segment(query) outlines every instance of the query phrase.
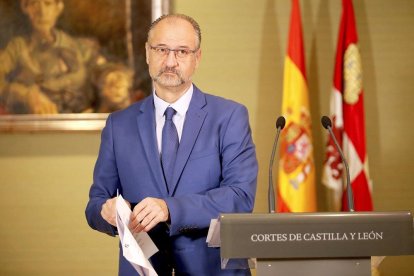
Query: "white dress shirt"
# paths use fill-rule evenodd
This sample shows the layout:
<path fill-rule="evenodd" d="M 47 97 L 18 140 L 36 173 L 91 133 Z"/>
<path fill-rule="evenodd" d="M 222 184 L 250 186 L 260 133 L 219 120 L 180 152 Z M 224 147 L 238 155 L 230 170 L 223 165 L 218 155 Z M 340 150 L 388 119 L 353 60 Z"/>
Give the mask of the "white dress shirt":
<path fill-rule="evenodd" d="M 181 141 L 181 139 L 186 113 L 189 107 L 193 92 L 193 85 L 191 85 L 189 89 L 175 102 L 171 104 L 163 100 L 156 95 L 155 90 L 153 93 L 154 102 L 155 110 L 156 132 L 158 148 L 159 153 L 161 153 L 162 137 L 162 130 L 165 123 L 165 118 L 164 113 L 166 109 L 170 106 L 176 110 L 176 114 L 174 115 L 173 120 L 177 130 L 179 141 Z"/>

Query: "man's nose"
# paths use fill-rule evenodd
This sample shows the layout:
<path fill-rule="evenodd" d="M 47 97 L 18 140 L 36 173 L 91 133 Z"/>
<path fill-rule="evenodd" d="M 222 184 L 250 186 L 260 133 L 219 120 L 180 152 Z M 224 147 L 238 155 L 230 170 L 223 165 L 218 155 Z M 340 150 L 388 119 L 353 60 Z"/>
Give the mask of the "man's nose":
<path fill-rule="evenodd" d="M 175 51 L 170 50 L 166 58 L 166 65 L 169 67 L 173 67 L 177 65 L 178 64 Z"/>

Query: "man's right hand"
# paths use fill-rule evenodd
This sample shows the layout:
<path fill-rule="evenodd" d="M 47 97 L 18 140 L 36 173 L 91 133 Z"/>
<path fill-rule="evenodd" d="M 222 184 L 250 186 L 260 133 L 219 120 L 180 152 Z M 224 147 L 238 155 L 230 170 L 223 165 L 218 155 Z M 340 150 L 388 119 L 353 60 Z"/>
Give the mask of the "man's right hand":
<path fill-rule="evenodd" d="M 110 224 L 116 227 L 116 203 L 117 197 L 113 197 L 115 198 L 108 199 L 102 206 L 101 213 L 102 218 Z M 131 204 L 127 201 L 125 199 L 126 204 L 131 208 Z"/>

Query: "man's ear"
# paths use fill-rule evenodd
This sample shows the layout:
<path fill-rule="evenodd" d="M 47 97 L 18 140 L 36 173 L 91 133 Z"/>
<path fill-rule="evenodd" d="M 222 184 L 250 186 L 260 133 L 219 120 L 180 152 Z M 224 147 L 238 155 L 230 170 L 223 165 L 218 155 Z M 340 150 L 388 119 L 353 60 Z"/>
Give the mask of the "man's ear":
<path fill-rule="evenodd" d="M 199 64 L 201 60 L 202 54 L 201 48 L 199 48 L 197 52 L 195 53 L 196 63 L 196 67 L 194 68 L 198 68 Z"/>
<path fill-rule="evenodd" d="M 148 42 L 145 43 L 146 57 L 146 63 L 149 64 L 149 54 L 150 48 Z"/>

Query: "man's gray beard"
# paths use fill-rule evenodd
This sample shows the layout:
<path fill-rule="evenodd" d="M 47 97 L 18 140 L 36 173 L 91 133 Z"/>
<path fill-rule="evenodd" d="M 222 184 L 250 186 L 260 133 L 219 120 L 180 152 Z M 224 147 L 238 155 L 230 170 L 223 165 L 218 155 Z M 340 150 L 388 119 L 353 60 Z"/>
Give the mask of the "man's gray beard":
<path fill-rule="evenodd" d="M 185 81 L 178 72 L 174 72 L 175 76 L 167 76 L 162 74 L 167 70 L 162 70 L 158 75 L 153 78 L 153 81 L 163 86 L 170 87 L 177 87 L 185 83 Z"/>

